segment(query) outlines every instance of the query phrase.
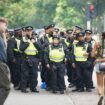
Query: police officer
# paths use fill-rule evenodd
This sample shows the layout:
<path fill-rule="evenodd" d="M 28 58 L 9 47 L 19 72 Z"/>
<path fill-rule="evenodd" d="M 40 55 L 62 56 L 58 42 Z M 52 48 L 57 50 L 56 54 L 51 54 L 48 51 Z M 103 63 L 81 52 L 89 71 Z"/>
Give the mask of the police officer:
<path fill-rule="evenodd" d="M 67 58 L 69 58 L 68 54 L 68 50 L 66 46 L 63 45 L 60 41 L 60 37 L 58 36 L 53 36 L 53 42 L 46 48 L 45 55 L 45 59 L 46 65 L 48 69 L 48 70 L 50 73 L 50 78 L 51 82 L 50 80 L 52 91 L 53 89 L 53 93 L 57 93 L 57 90 L 59 90 L 61 94 L 65 94 L 64 93 L 65 88 L 66 88 L 64 79 L 65 71 L 65 57 L 67 61 Z"/>
<path fill-rule="evenodd" d="M 85 41 L 91 45 L 92 47 L 92 49 L 93 51 L 97 43 L 96 42 L 92 37 L 92 32 L 93 34 L 92 30 L 87 29 L 86 31 L 85 29 L 85 35 L 86 33 L 85 40 Z M 89 69 L 90 73 L 90 80 L 89 78 L 90 82 L 90 86 L 88 87 L 92 88 L 96 88 L 93 86 L 93 82 L 92 78 L 94 66 L 95 57 L 91 57 L 91 55 L 88 59 L 88 60 L 90 63 L 90 65 L 88 69 Z"/>
<path fill-rule="evenodd" d="M 44 83 L 45 84 L 46 82 L 47 86 L 46 90 L 48 91 L 52 88 L 50 88 L 49 77 L 49 72 L 46 71 L 47 68 L 46 67 L 44 57 L 44 51 L 47 46 L 52 42 L 53 33 L 54 27 L 56 25 L 52 24 L 51 25 L 45 26 L 44 25 L 45 33 L 41 39 L 40 38 L 40 42 L 41 44 L 43 49 L 42 52 L 43 52 L 42 65 L 41 77 L 42 81 L 42 88 Z"/>
<path fill-rule="evenodd" d="M 70 83 L 68 87 L 70 88 L 74 86 L 73 77 L 73 75 L 74 71 L 71 65 L 71 63 L 70 59 L 67 59 L 66 66 L 67 70 L 67 74 L 69 83 Z M 70 54 L 71 54 L 73 43 L 74 39 L 73 41 L 73 35 L 72 34 L 73 30 L 71 29 L 67 29 L 66 32 L 67 36 L 65 40 L 64 41 L 67 47 L 68 47 L 69 53 Z"/>
<path fill-rule="evenodd" d="M 14 87 L 16 90 L 20 88 L 21 74 L 21 62 L 22 58 L 21 55 L 21 51 L 19 50 L 21 38 L 22 38 L 22 29 L 20 28 L 15 28 L 14 31 L 14 37 L 10 38 L 8 41 L 7 52 L 9 65 L 11 70 L 11 80 L 14 86 Z"/>
<path fill-rule="evenodd" d="M 89 67 L 87 60 L 88 62 L 88 58 L 91 53 L 92 49 L 90 45 L 84 41 L 84 32 L 83 34 L 82 32 L 77 35 L 78 36 L 78 40 L 79 42 L 75 45 L 73 47 L 73 51 L 72 49 L 73 53 L 73 57 L 71 58 L 75 59 L 73 61 L 73 65 L 72 63 L 73 68 L 75 68 L 78 80 L 77 78 L 76 90 L 75 88 L 73 91 L 73 92 L 76 91 L 80 92 L 84 92 L 85 84 L 86 86 L 86 91 L 91 92 L 91 89 L 89 87 L 89 81 L 90 77 L 89 79 L 88 65 Z M 85 83 L 84 81 L 85 79 Z"/>
<path fill-rule="evenodd" d="M 23 53 L 23 55 L 24 59 L 23 57 L 22 67 L 23 69 L 21 71 L 21 91 L 25 93 L 29 92 L 27 90 L 27 85 L 29 81 L 30 90 L 31 92 L 35 92 L 37 93 L 39 92 L 36 88 L 38 82 L 37 79 L 38 74 L 37 73 L 38 62 L 38 58 L 41 57 L 41 47 L 38 42 L 37 43 L 32 35 L 33 26 L 32 28 L 32 26 L 28 26 L 27 25 L 26 30 L 27 33 L 25 38 L 23 38 L 23 40 L 20 45 L 20 49 Z"/>

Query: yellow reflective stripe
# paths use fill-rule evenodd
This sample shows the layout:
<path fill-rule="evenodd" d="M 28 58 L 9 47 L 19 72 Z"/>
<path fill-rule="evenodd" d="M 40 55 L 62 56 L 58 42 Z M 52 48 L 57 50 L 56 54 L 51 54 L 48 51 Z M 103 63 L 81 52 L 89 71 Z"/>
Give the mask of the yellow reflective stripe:
<path fill-rule="evenodd" d="M 22 41 L 16 38 L 15 39 L 17 43 L 17 49 L 21 48 L 20 47 L 20 43 Z"/>
<path fill-rule="evenodd" d="M 19 50 L 18 49 L 14 49 L 14 51 L 19 52 Z"/>
<path fill-rule="evenodd" d="M 69 44 L 71 43 L 66 40 L 68 39 L 66 39 L 64 40 L 67 46 L 71 45 Z"/>
<path fill-rule="evenodd" d="M 48 39 L 49 43 L 52 43 L 53 41 L 52 37 L 49 38 L 48 36 Z"/>
<path fill-rule="evenodd" d="M 14 51 L 18 52 L 22 52 L 18 49 L 20 48 L 20 43 L 22 41 L 16 38 L 15 39 L 17 46 L 18 47 L 14 49 Z"/>

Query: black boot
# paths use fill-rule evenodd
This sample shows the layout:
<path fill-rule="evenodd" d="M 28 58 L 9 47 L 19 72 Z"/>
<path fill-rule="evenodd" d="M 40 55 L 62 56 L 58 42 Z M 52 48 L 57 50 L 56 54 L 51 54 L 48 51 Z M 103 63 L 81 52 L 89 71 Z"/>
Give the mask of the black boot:
<path fill-rule="evenodd" d="M 89 88 L 87 88 L 86 90 L 87 92 L 91 92 L 93 91 Z"/>
<path fill-rule="evenodd" d="M 27 93 L 30 92 L 25 89 L 21 89 L 21 92 L 26 93 Z"/>
<path fill-rule="evenodd" d="M 79 92 L 84 92 L 84 88 L 82 88 L 77 91 Z"/>
<path fill-rule="evenodd" d="M 64 93 L 63 89 L 61 92 L 60 90 L 60 94 L 64 94 Z"/>
<path fill-rule="evenodd" d="M 39 93 L 39 91 L 35 88 L 36 89 L 31 89 L 31 92 Z"/>
<path fill-rule="evenodd" d="M 76 92 L 80 90 L 81 89 L 77 88 L 73 90 L 72 91 L 72 92 Z"/>
<path fill-rule="evenodd" d="M 73 84 L 69 84 L 68 88 L 72 88 L 76 86 Z"/>
<path fill-rule="evenodd" d="M 52 93 L 56 94 L 58 92 L 55 90 L 53 90 Z"/>

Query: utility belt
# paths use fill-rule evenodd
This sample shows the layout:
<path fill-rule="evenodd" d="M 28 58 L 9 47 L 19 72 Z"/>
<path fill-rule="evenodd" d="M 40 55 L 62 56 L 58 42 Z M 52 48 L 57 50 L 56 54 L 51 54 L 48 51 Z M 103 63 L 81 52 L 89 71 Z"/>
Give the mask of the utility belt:
<path fill-rule="evenodd" d="M 51 65 L 56 65 L 57 66 L 65 63 L 64 62 L 64 61 L 60 62 L 50 62 Z"/>
<path fill-rule="evenodd" d="M 19 52 L 14 51 L 14 56 L 16 56 L 17 57 L 23 55 Z"/>
<path fill-rule="evenodd" d="M 84 62 L 80 61 L 76 62 L 78 61 L 74 62 L 77 64 L 81 64 L 85 66 L 86 68 L 90 68 L 92 66 L 92 62 L 87 60 L 88 61 L 82 61 Z"/>
<path fill-rule="evenodd" d="M 38 59 L 38 57 L 36 56 L 23 54 L 23 56 L 26 62 L 29 67 L 33 67 L 35 59 Z"/>
<path fill-rule="evenodd" d="M 29 57 L 30 58 L 38 58 L 38 55 L 27 55 L 24 53 L 21 55 L 25 58 Z"/>
<path fill-rule="evenodd" d="M 63 60 L 62 62 L 51 62 L 51 65 L 50 63 L 52 70 L 57 70 L 58 67 L 61 67 L 62 64 L 64 64 Z"/>

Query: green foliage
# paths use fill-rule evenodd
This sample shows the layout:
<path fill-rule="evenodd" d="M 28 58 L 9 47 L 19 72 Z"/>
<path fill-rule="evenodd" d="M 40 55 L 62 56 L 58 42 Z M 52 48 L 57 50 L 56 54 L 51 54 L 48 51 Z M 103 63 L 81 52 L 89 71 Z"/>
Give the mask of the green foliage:
<path fill-rule="evenodd" d="M 19 26 L 32 25 L 36 28 L 41 28 L 45 25 L 52 23 L 56 23 L 58 26 L 65 27 L 71 27 L 75 25 L 79 25 L 83 27 L 87 26 L 86 25 L 86 10 L 87 0 L 4 0 L 0 1 L 0 16 L 8 18 L 10 26 L 10 28 L 18 27 Z M 96 23 L 101 21 L 100 20 L 105 12 L 104 6 L 105 2 L 105 0 L 90 0 L 91 2 L 95 7 L 96 16 L 97 16 L 95 20 L 94 18 L 93 25 L 95 26 L 98 24 Z"/>

